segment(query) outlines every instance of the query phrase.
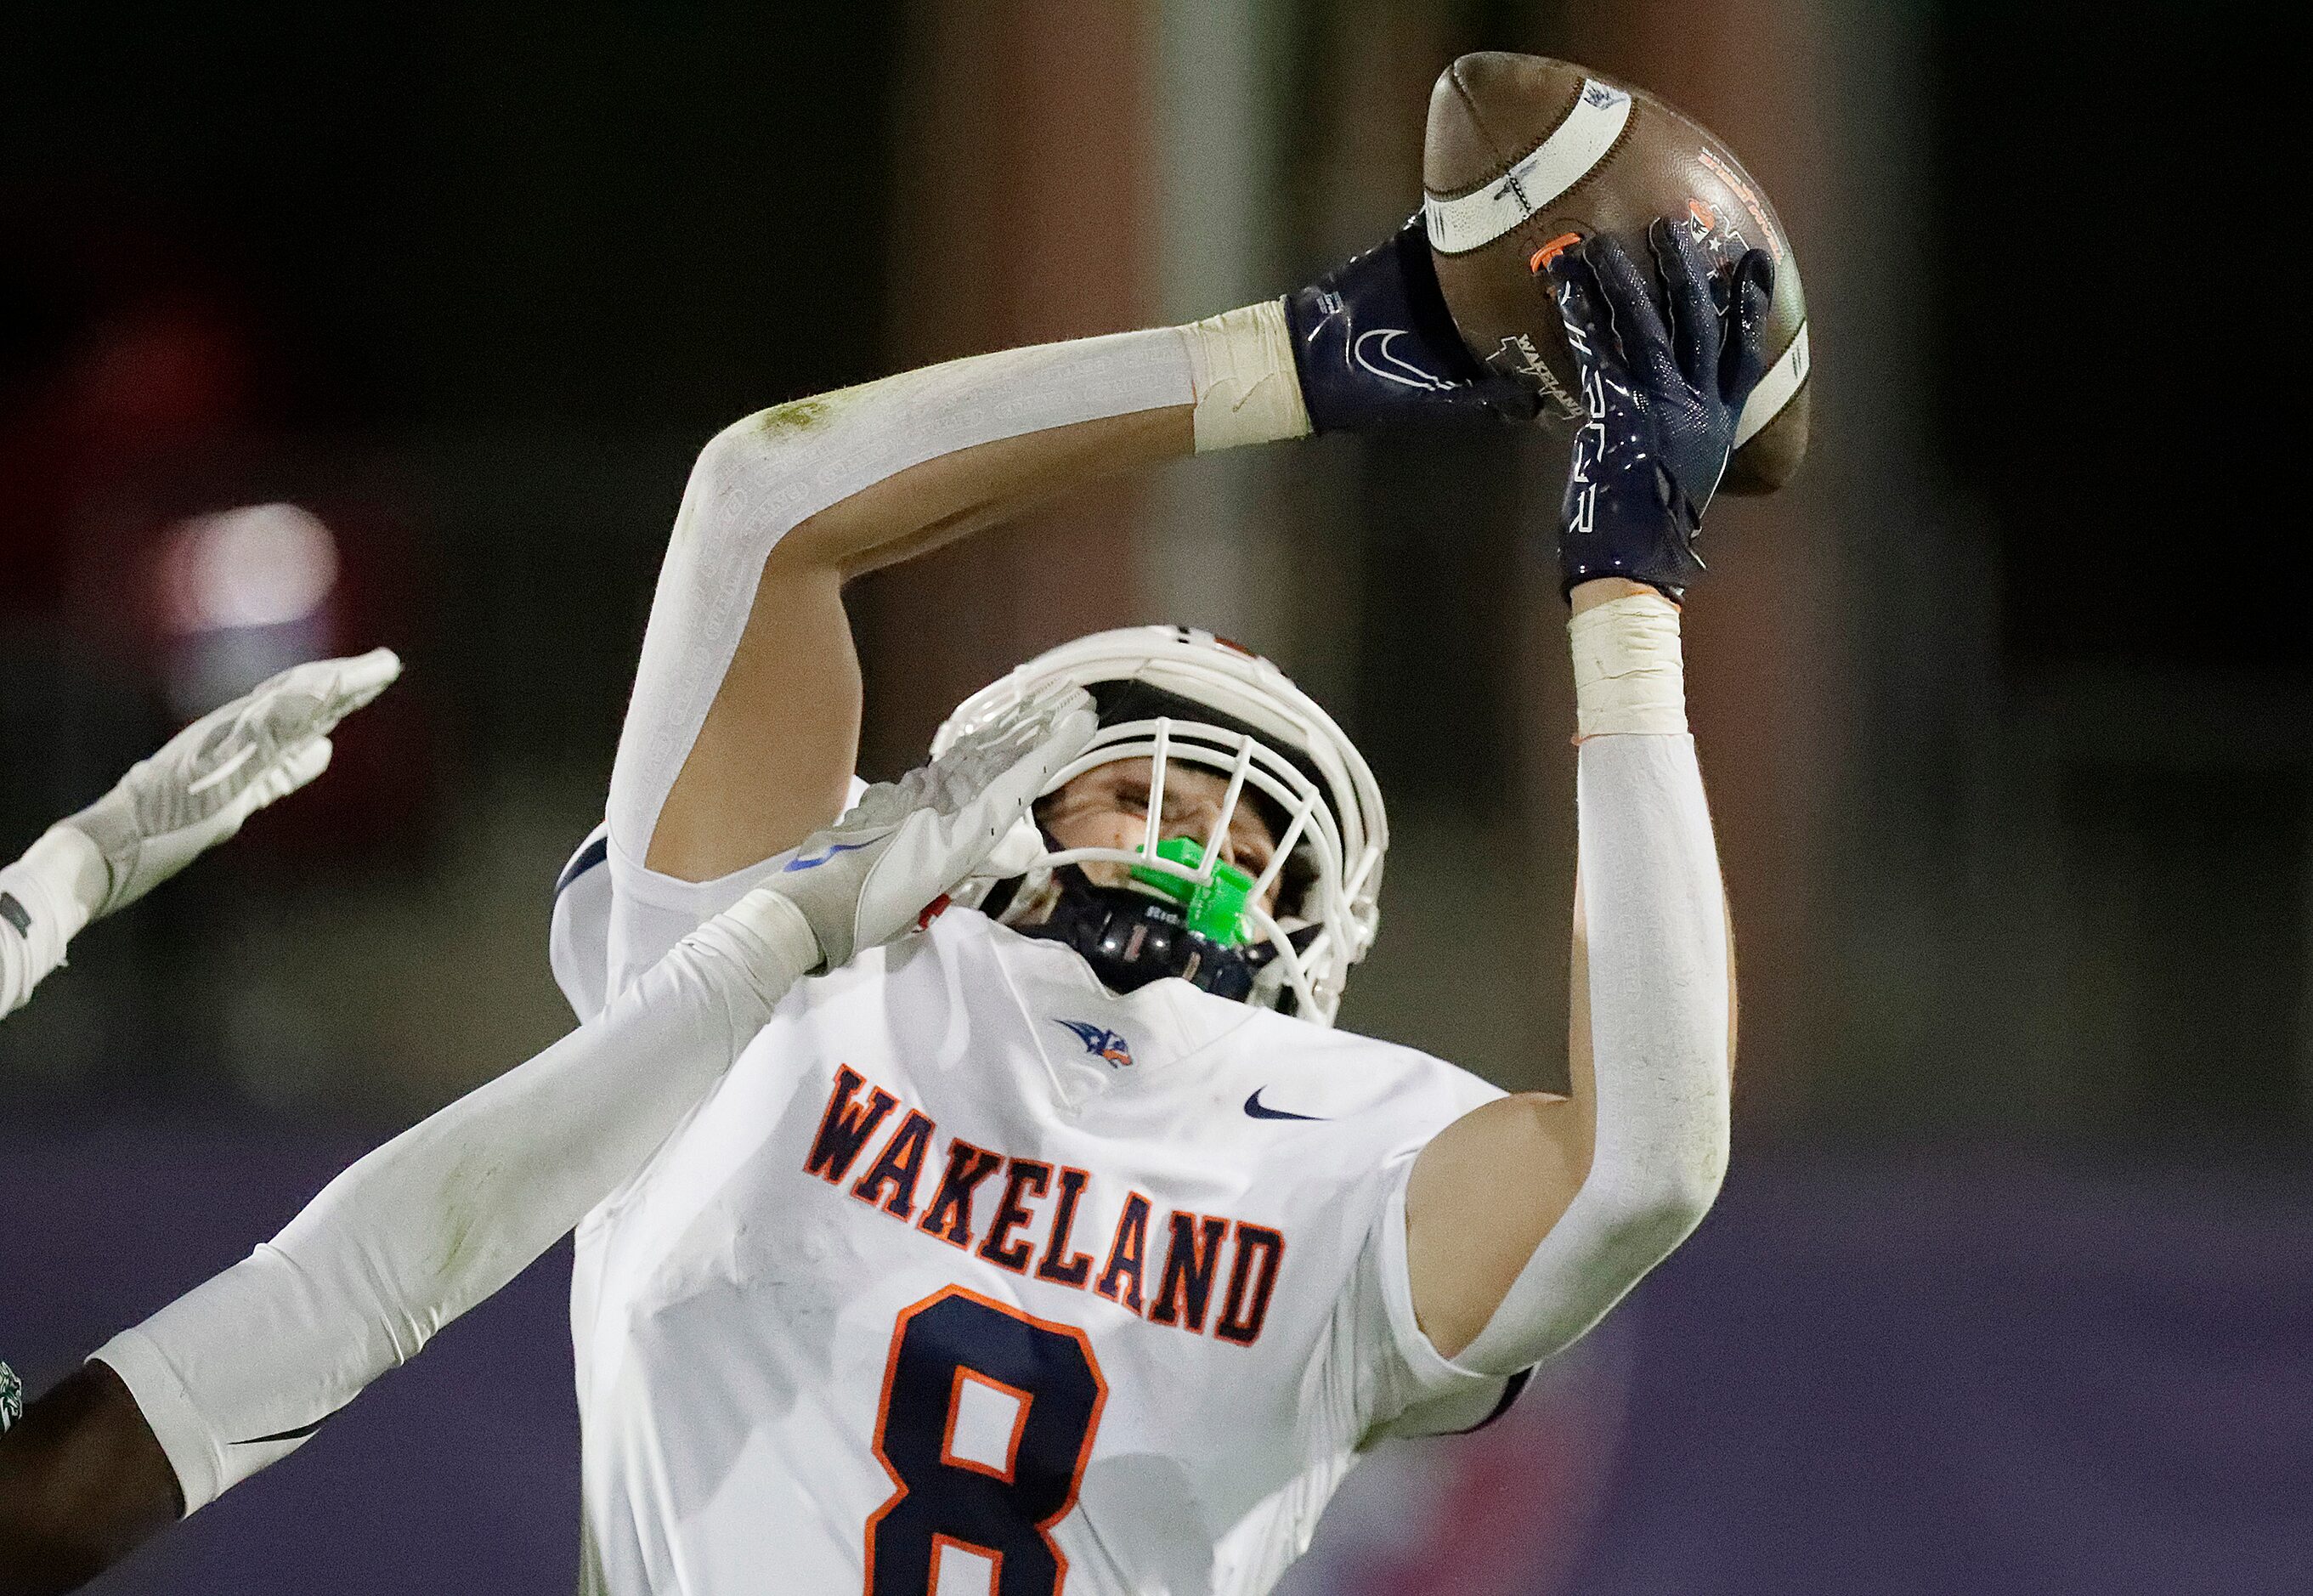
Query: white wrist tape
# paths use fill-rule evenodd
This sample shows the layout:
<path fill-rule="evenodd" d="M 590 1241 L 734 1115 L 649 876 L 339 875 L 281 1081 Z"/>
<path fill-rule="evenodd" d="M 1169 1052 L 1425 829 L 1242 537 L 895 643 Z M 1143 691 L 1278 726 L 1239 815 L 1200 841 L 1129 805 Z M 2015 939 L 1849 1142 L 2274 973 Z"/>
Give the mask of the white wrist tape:
<path fill-rule="evenodd" d="M 1193 425 L 1196 451 L 1201 453 L 1306 436 L 1312 429 L 1294 361 L 1291 336 L 1281 301 L 1268 301 L 1184 325 L 1181 330 L 1188 340 L 1195 401 Z"/>
<path fill-rule="evenodd" d="M 769 886 L 758 886 L 691 935 L 695 941 L 721 952 L 742 971 L 752 975 L 757 997 L 767 1015 L 799 976 L 822 964 L 822 951 L 806 917 L 791 899 Z"/>
<path fill-rule="evenodd" d="M 1683 734 L 1687 732 L 1678 608 L 1667 598 L 1652 591 L 1618 597 L 1577 614 L 1569 622 L 1577 695 L 1578 740 L 1611 734 Z"/>
<path fill-rule="evenodd" d="M 46 833 L 19 861 L 0 870 L 0 1016 L 23 1006 L 40 980 L 63 964 L 69 939 L 85 927 L 106 891 L 107 871 L 101 853 L 81 831 L 61 824 Z"/>

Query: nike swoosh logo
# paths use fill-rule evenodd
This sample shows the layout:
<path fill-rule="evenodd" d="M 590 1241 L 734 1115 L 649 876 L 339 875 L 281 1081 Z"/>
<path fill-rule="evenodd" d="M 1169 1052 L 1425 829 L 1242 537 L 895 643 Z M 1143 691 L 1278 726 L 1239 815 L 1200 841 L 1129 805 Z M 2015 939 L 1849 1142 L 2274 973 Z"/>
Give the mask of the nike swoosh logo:
<path fill-rule="evenodd" d="M 233 1442 L 237 1446 L 250 1446 L 273 1444 L 307 1439 L 316 1433 L 321 1427 L 343 1410 L 342 1406 L 305 1425 L 269 1435 L 252 1438 Z"/>
<path fill-rule="evenodd" d="M 803 870 L 822 864 L 840 853 L 859 851 L 873 845 L 870 842 L 857 844 L 833 843 L 823 852 L 814 857 L 797 857 L 782 867 L 782 873 Z"/>
<path fill-rule="evenodd" d="M 1257 1089 L 1245 1100 L 1244 1110 L 1247 1115 L 1258 1119 L 1314 1121 L 1320 1121 L 1327 1117 L 1303 1115 L 1273 1109 L 1262 1104 L 1260 1100 L 1262 1089 Z"/>
<path fill-rule="evenodd" d="M 1410 335 L 1404 329 L 1376 329 L 1359 334 L 1351 349 L 1356 364 L 1374 377 L 1424 392 L 1448 392 L 1454 385 L 1395 354 L 1391 347 L 1394 341 Z"/>

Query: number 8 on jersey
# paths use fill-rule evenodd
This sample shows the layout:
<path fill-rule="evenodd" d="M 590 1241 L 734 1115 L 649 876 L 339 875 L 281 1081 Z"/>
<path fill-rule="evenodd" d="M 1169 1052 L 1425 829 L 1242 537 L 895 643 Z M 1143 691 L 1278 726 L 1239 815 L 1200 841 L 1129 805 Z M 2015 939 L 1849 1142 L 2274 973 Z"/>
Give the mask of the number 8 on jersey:
<path fill-rule="evenodd" d="M 1108 1392 L 1084 1332 L 1036 1318 L 959 1286 L 950 1286 L 901 1311 L 896 1321 L 875 1442 L 875 1453 L 897 1489 L 866 1523 L 866 1596 L 919 1596 L 939 1588 L 939 1560 L 949 1547 L 977 1553 L 994 1565 L 993 1596 L 1057 1596 L 1068 1566 L 1048 1532 L 1074 1505 Z M 1001 1462 L 957 1455 L 955 1433 L 969 1385 L 993 1387 L 1016 1406 Z"/>

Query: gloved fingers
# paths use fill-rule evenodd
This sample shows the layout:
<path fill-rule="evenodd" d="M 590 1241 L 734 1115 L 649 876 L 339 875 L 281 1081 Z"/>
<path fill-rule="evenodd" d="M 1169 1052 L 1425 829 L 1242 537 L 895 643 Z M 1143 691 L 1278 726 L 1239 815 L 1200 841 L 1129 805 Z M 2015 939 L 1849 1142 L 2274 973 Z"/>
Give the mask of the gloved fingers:
<path fill-rule="evenodd" d="M 1674 350 L 1681 374 L 1688 386 L 1699 392 L 1711 391 L 1719 378 L 1721 339 L 1719 310 L 1713 301 L 1711 263 L 1702 246 L 1687 228 L 1659 217 L 1649 225 L 1649 244 L 1666 290 Z"/>
<path fill-rule="evenodd" d="M 267 747 L 282 748 L 312 736 L 328 734 L 347 716 L 373 701 L 400 675 L 401 663 L 391 649 L 379 648 L 359 657 L 309 662 L 277 675 L 246 697 L 241 719 Z"/>
<path fill-rule="evenodd" d="M 1056 774 L 1083 753 L 1098 731 L 1098 721 L 1089 694 L 1073 686 L 1041 703 L 1033 720 L 1022 728 L 1023 736 L 1001 746 L 997 762 L 981 781 L 981 801 L 1002 807 L 1005 823 L 997 831 L 1007 829 L 1013 817 L 1026 812 Z"/>
<path fill-rule="evenodd" d="M 1000 724 L 1015 728 L 1023 740 L 1033 741 L 1049 736 L 1056 726 L 1075 711 L 1091 710 L 1091 695 L 1082 688 L 1070 683 L 1058 683 L 1048 685 L 1023 701 Z"/>
<path fill-rule="evenodd" d="M 1036 718 L 1041 735 L 1025 743 L 1006 746 L 1001 762 L 981 772 L 976 789 L 954 809 L 947 830 L 952 877 L 943 890 L 972 873 L 1033 806 L 1054 776 L 1082 752 L 1098 729 L 1088 695 L 1073 689 L 1082 703 L 1053 705 Z"/>
<path fill-rule="evenodd" d="M 359 656 L 328 662 L 333 672 L 325 711 L 332 727 L 339 719 L 371 702 L 397 680 L 404 666 L 393 649 L 380 647 Z"/>
<path fill-rule="evenodd" d="M 986 751 L 1031 733 L 1039 718 L 1060 700 L 1060 692 L 1051 686 L 1019 700 L 963 732 L 949 750 L 932 763 L 933 767 L 954 765 L 980 757 Z"/>
<path fill-rule="evenodd" d="M 1719 366 L 1719 392 L 1725 402 L 1738 413 L 1766 371 L 1764 332 L 1772 304 L 1775 273 L 1772 260 L 1764 251 L 1754 249 L 1746 252 L 1734 269 L 1727 317 L 1727 330 Z"/>
<path fill-rule="evenodd" d="M 1553 259 L 1548 267 L 1555 297 L 1571 351 L 1585 374 L 1595 371 L 1604 379 L 1628 387 L 1631 381 L 1610 311 L 1595 268 L 1577 251 L 1569 250 Z"/>
<path fill-rule="evenodd" d="M 1026 754 L 1039 748 L 1074 743 L 1051 767 L 1056 771 L 1075 756 L 1092 735 L 1087 728 L 1080 737 L 1075 735 L 1079 717 L 1089 719 L 1093 714 L 1091 696 L 1079 687 L 1060 683 L 1047 687 L 966 735 L 932 767 L 960 789 L 977 789 L 1017 763 Z"/>
<path fill-rule="evenodd" d="M 805 907 L 831 966 L 843 962 L 854 948 L 876 945 L 918 924 L 923 910 L 976 875 L 998 847 L 1012 834 L 1051 776 L 1087 745 L 1097 727 L 1088 695 L 1072 689 L 1073 697 L 1044 696 L 1006 715 L 994 736 L 971 749 L 969 761 L 950 768 L 957 776 L 970 772 L 972 789 L 954 791 L 954 805 L 924 806 L 904 817 L 875 851 L 857 856 L 866 865 L 842 931 L 832 935 L 819 923 L 827 916 Z"/>
<path fill-rule="evenodd" d="M 288 691 L 282 695 L 293 701 L 311 697 L 312 730 L 326 732 L 347 715 L 371 702 L 399 677 L 403 666 L 393 650 L 381 647 L 361 656 L 311 662 L 274 679 Z"/>
<path fill-rule="evenodd" d="M 326 772 L 333 758 L 333 743 L 330 737 L 321 735 L 290 749 L 283 757 L 280 766 L 286 784 L 276 796 L 286 796 L 304 787 Z"/>
<path fill-rule="evenodd" d="M 1098 727 L 1095 702 L 1089 692 L 1072 684 L 1059 684 L 1038 695 L 1033 740 L 1049 752 L 1059 751 L 1054 769 L 1080 754 Z"/>
<path fill-rule="evenodd" d="M 1040 762 L 1045 780 L 1082 751 L 1096 727 L 1089 694 L 1072 685 L 1057 683 L 963 733 L 945 753 L 893 782 L 871 786 L 834 827 L 848 832 L 867 826 L 898 824 L 913 813 L 929 809 L 953 816 L 977 802 L 993 783 L 1021 769 L 1025 762 Z"/>
<path fill-rule="evenodd" d="M 1593 268 L 1627 366 L 1652 392 L 1675 392 L 1685 382 L 1671 347 L 1669 331 L 1633 260 L 1616 241 L 1605 234 L 1594 234 L 1580 248 Z"/>
<path fill-rule="evenodd" d="M 1543 404 L 1543 393 L 1517 378 L 1489 373 L 1471 383 L 1472 389 L 1486 408 L 1506 421 L 1519 424 L 1531 423 L 1540 416 Z"/>
<path fill-rule="evenodd" d="M 354 696 L 347 709 L 356 708 L 376 695 L 400 674 L 400 662 L 391 649 L 380 648 L 359 656 L 332 657 L 302 662 L 274 674 L 246 694 L 244 701 L 255 702 L 282 692 L 299 692 L 324 701 L 340 692 Z"/>
<path fill-rule="evenodd" d="M 1034 867 L 1043 855 L 1045 845 L 1044 835 L 1036 823 L 1032 806 L 1007 830 L 974 874 L 997 881 L 1023 875 Z"/>
<path fill-rule="evenodd" d="M 327 736 L 309 736 L 286 749 L 235 796 L 229 807 L 236 812 L 235 827 L 249 816 L 311 783 L 326 771 L 333 757 L 333 745 Z"/>

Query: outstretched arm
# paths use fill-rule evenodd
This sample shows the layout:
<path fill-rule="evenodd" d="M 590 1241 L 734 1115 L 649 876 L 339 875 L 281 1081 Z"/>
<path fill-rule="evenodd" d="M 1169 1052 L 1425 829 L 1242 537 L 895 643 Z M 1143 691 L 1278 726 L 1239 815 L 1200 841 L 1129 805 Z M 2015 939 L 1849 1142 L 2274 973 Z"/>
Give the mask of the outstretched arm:
<path fill-rule="evenodd" d="M 414 1356 L 441 1327 L 502 1287 L 642 1165 L 759 1030 L 795 979 L 912 927 L 924 906 L 977 870 L 1046 780 L 1088 742 L 1095 722 L 1085 695 L 1072 692 L 1025 705 L 899 783 L 876 788 L 792 868 L 694 932 L 581 1030 L 373 1152 L 335 1180 L 274 1241 L 113 1341 L 0 1439 L 0 1596 L 73 1589 L 171 1521 L 290 1453 L 379 1375 Z"/>
<path fill-rule="evenodd" d="M 698 459 L 662 572 L 611 783 L 611 840 L 627 860 L 687 881 L 712 880 L 783 851 L 840 808 L 857 745 L 860 677 L 840 592 L 846 579 L 980 529 L 1103 474 L 1186 454 L 1320 431 L 1379 428 L 1426 419 L 1488 419 L 1494 405 L 1531 415 L 1532 402 L 1511 384 L 1478 382 L 1443 313 L 1418 225 L 1298 294 L 1191 324 L 976 357 L 769 410 L 725 430 Z M 1360 335 L 1387 327 L 1408 332 L 1391 345 L 1394 370 L 1377 371 L 1355 359 Z"/>
<path fill-rule="evenodd" d="M 640 1162 L 752 1036 L 785 985 L 818 957 L 808 934 L 754 899 L 698 930 L 586 1027 L 379 1149 L 342 1174 L 273 1241 L 98 1351 L 95 1360 L 28 1410 L 23 1422 L 0 1439 L 0 1594 L 72 1590 L 163 1527 L 295 1449 L 373 1379 L 412 1355 L 444 1325 L 502 1286 Z"/>
<path fill-rule="evenodd" d="M 137 763 L 105 798 L 48 830 L 18 862 L 0 870 L 0 1017 L 24 1005 L 37 983 L 64 962 L 67 944 L 84 926 L 136 901 L 206 851 L 233 837 L 250 815 L 314 780 L 328 766 L 332 750 L 329 735 L 345 716 L 371 701 L 398 676 L 401 665 L 391 650 L 378 649 L 358 657 L 320 661 L 293 667 L 185 728 L 152 757 Z"/>
<path fill-rule="evenodd" d="M 1658 225 L 1653 242 L 1672 313 L 1667 325 L 1626 255 L 1602 238 L 1561 259 L 1555 278 L 1590 413 L 1578 434 L 1560 533 L 1578 692 L 1579 856 L 1569 1098 L 1513 1098 L 1481 1108 L 1439 1133 L 1417 1160 L 1407 1197 L 1408 1261 L 1417 1319 L 1437 1350 L 1473 1371 L 1501 1375 L 1535 1364 L 1575 1341 L 1693 1230 L 1714 1199 L 1727 1163 L 1733 1003 L 1731 952 L 1715 846 L 1685 713 L 1676 599 L 1702 569 L 1692 546 L 1759 366 L 1756 331 L 1767 304 L 1767 262 L 1755 251 L 1717 279 L 1684 233 Z"/>

